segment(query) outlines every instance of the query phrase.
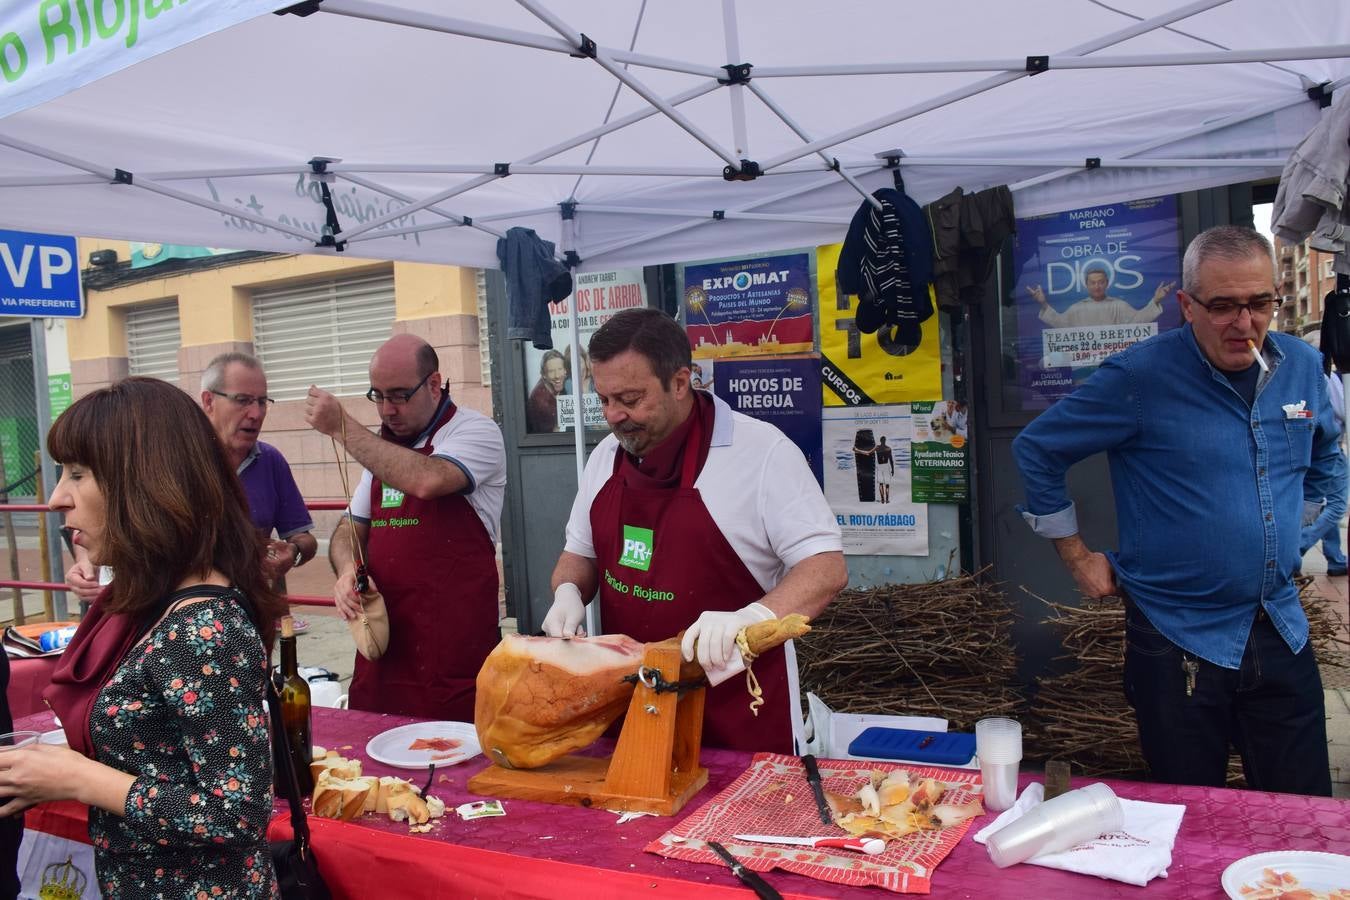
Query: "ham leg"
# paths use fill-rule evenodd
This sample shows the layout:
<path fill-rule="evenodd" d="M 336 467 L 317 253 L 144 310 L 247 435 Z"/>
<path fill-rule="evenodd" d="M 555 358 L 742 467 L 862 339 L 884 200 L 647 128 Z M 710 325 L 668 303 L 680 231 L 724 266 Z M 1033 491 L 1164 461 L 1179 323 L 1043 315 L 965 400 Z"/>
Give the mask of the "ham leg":
<path fill-rule="evenodd" d="M 626 711 L 636 685 L 622 679 L 638 671 L 646 646 L 624 635 L 566 639 L 507 635 L 487 657 L 477 678 L 475 725 L 482 748 L 494 762 L 506 768 L 537 768 L 594 742 L 608 726 Z M 749 626 L 745 634 L 749 645 L 756 655 L 810 630 L 805 617 L 794 615 Z M 681 665 L 680 681 L 702 677 L 702 668 L 695 662 Z"/>

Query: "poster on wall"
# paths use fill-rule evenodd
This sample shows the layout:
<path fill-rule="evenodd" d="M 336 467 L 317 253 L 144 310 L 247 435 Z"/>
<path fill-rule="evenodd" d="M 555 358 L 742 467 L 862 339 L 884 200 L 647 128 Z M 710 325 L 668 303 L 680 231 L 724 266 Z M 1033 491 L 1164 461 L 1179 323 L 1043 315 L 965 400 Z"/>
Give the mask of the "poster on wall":
<path fill-rule="evenodd" d="M 968 412 L 965 403 L 950 400 L 917 402 L 910 404 L 912 421 L 911 452 L 912 479 L 911 498 L 915 503 L 958 503 L 968 501 Z"/>
<path fill-rule="evenodd" d="M 693 357 L 699 359 L 806 353 L 814 351 L 813 316 L 810 285 L 809 254 L 797 253 L 750 259 L 691 265 L 684 267 L 683 313 Z"/>
<path fill-rule="evenodd" d="M 1178 219 L 1175 197 L 1170 196 L 1075 210 L 1018 220 L 1015 253 L 1016 286 L 1010 298 L 1016 310 L 1016 360 L 1023 410 L 1042 410 L 1074 390 L 1108 356 L 1156 334 L 1178 327 L 1183 322 L 1176 295 L 1181 273 Z"/>
<path fill-rule="evenodd" d="M 823 484 L 821 447 L 819 367 L 815 359 L 780 359 L 776 360 L 723 360 L 717 366 L 716 393 L 734 410 L 776 426 L 803 452 L 819 484 Z"/>
<path fill-rule="evenodd" d="M 570 429 L 574 421 L 578 393 L 582 395 L 585 427 L 599 429 L 606 428 L 590 375 L 590 365 L 586 348 L 593 333 L 618 311 L 647 305 L 646 289 L 641 268 L 575 274 L 573 295 L 561 301 L 549 304 L 550 330 L 554 348 L 546 351 L 536 349 L 530 342 L 523 342 L 526 395 L 526 429 L 532 434 L 557 432 Z M 569 309 L 572 303 L 576 304 L 579 329 L 582 377 L 573 377 Z"/>
<path fill-rule="evenodd" d="M 875 404 L 908 402 L 941 395 L 941 362 L 939 340 L 939 317 L 935 314 L 921 324 L 922 336 L 917 346 L 904 345 L 891 339 L 893 329 L 884 328 L 874 334 L 864 334 L 858 330 L 854 321 L 858 297 L 838 294 L 835 275 L 841 243 L 817 248 L 817 280 L 820 313 L 822 390 L 824 405 L 858 407 Z"/>
<path fill-rule="evenodd" d="M 824 491 L 842 532 L 845 555 L 889 555 L 928 556 L 928 529 L 927 506 L 911 501 L 910 436 L 912 432 L 911 414 L 908 404 L 859 408 L 827 408 L 822 411 L 822 441 L 825 460 Z"/>

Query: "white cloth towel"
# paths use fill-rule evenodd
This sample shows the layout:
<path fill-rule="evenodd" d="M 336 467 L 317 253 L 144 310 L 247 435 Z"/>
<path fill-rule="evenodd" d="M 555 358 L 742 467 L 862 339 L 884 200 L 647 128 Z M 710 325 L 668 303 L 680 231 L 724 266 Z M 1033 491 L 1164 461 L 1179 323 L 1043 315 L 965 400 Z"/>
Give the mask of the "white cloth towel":
<path fill-rule="evenodd" d="M 1162 804 L 1120 798 L 1124 822 L 1122 831 L 1101 836 L 1095 840 L 1063 851 L 1031 858 L 1027 863 L 1144 886 L 1154 877 L 1165 877 L 1172 858 L 1172 850 L 1185 809 L 1184 805 Z M 1015 804 L 973 836 L 976 843 L 985 844 L 989 837 L 1043 801 L 1043 784 L 1033 783 L 1026 788 Z"/>

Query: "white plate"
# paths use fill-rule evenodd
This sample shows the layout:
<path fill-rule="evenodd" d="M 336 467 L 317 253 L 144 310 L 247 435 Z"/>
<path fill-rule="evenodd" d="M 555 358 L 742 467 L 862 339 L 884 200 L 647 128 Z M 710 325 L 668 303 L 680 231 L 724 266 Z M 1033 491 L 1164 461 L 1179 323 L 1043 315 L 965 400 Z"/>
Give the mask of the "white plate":
<path fill-rule="evenodd" d="M 39 743 L 43 744 L 60 745 L 66 745 L 68 742 L 66 734 L 62 728 L 58 728 L 42 734 L 39 739 Z"/>
<path fill-rule="evenodd" d="M 1298 879 L 1298 888 L 1324 892 L 1340 889 L 1350 889 L 1350 856 L 1316 851 L 1275 851 L 1252 855 L 1233 862 L 1223 872 L 1221 884 L 1228 896 L 1234 900 L 1243 900 L 1242 886 L 1256 886 L 1263 880 L 1263 869 L 1270 868 L 1282 873 L 1290 873 Z"/>
<path fill-rule="evenodd" d="M 482 752 L 473 725 L 464 722 L 430 721 L 412 723 L 385 731 L 373 737 L 366 746 L 366 753 L 376 761 L 399 768 L 425 769 L 432 765 L 441 766 L 453 765 L 467 760 Z M 462 742 L 453 756 L 445 759 L 432 759 L 437 751 L 408 749 L 417 738 L 430 739 L 437 737 L 455 739 Z"/>

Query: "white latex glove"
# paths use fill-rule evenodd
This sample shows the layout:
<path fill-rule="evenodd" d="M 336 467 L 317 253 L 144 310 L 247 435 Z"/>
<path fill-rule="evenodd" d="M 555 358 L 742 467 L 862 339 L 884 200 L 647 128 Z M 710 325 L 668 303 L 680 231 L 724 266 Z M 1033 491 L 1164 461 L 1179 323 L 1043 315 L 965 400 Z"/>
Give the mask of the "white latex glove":
<path fill-rule="evenodd" d="M 542 624 L 542 629 L 548 637 L 561 637 L 586 636 L 582 624 L 585 618 L 585 604 L 577 586 L 572 583 L 562 583 L 555 591 L 553 603 Z"/>
<path fill-rule="evenodd" d="M 734 612 L 705 611 L 685 633 L 681 646 L 683 657 L 686 661 L 694 661 L 696 651 L 698 661 L 705 670 L 723 669 L 736 651 L 735 639 L 740 630 L 752 624 L 777 618 L 774 612 L 759 602 L 753 602 Z"/>

